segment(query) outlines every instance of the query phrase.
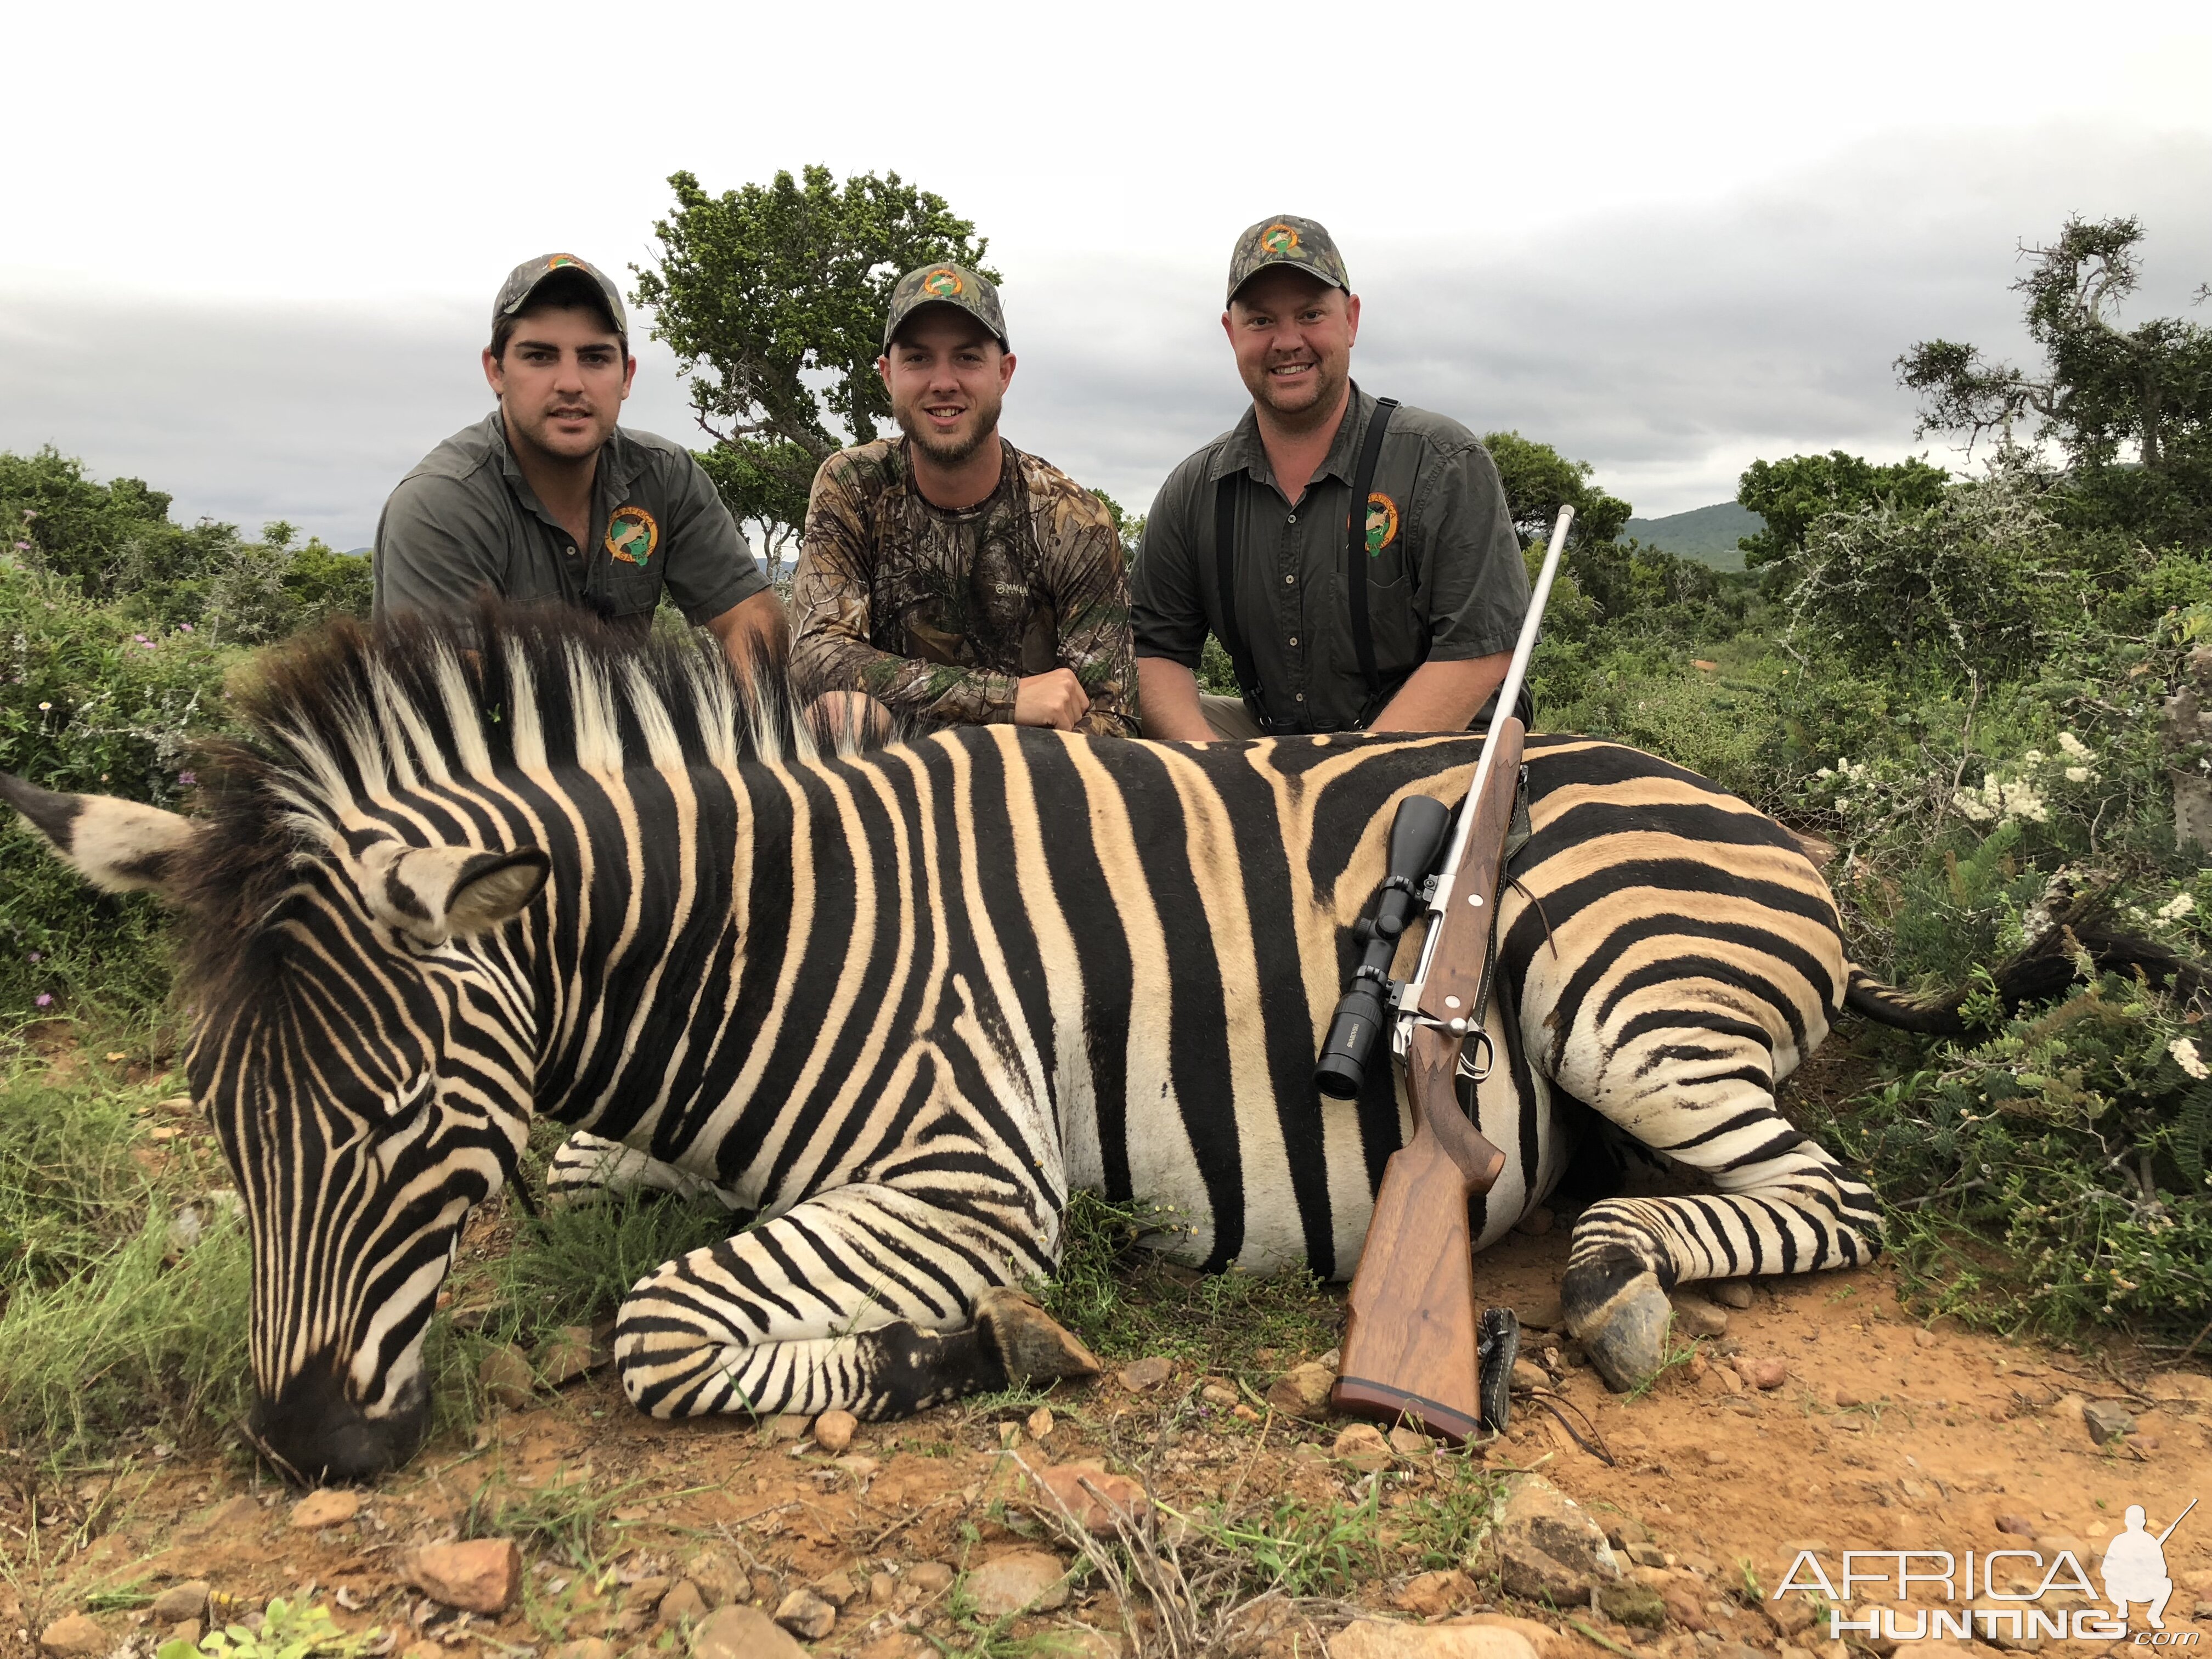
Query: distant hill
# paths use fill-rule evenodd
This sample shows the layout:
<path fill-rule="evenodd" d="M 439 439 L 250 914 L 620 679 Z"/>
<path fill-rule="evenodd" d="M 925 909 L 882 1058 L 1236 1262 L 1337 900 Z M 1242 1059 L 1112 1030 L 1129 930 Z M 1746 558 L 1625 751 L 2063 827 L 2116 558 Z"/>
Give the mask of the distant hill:
<path fill-rule="evenodd" d="M 1765 528 L 1761 516 L 1732 501 L 1656 519 L 1629 518 L 1625 526 L 1624 535 L 1672 553 L 1729 572 L 1743 569 L 1743 556 L 1737 544 L 1739 538 L 1758 533 Z"/>

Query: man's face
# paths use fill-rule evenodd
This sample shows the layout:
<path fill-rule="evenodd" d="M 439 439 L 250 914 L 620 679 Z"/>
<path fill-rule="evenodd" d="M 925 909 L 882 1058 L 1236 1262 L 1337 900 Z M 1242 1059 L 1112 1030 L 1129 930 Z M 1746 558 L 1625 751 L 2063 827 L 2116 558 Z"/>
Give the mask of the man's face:
<path fill-rule="evenodd" d="M 526 443 L 562 459 L 579 460 L 596 453 L 617 426 L 621 403 L 629 396 L 635 365 L 604 319 L 588 308 L 549 307 L 525 312 L 517 320 L 501 357 L 483 352 L 486 378 L 498 396 L 510 431 Z"/>
<path fill-rule="evenodd" d="M 1350 354 L 1356 337 L 1359 313 L 1358 299 L 1304 271 L 1279 265 L 1260 272 L 1241 288 L 1222 318 L 1242 376 L 1255 401 L 1295 425 L 1302 416 L 1321 419 L 1336 408 L 1348 379 Z"/>
<path fill-rule="evenodd" d="M 995 433 L 1005 392 L 1017 362 L 981 322 L 952 307 L 933 304 L 908 319 L 878 365 L 898 427 L 917 447 L 943 466 L 956 467 L 970 459 Z"/>

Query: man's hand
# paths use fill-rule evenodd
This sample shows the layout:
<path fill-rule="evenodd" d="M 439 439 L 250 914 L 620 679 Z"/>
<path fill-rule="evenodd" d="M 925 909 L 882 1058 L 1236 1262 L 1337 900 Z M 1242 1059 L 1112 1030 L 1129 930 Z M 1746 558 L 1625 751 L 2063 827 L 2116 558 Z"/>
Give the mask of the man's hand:
<path fill-rule="evenodd" d="M 1149 740 L 1208 742 L 1214 737 L 1202 711 L 1196 679 L 1189 669 L 1166 658 L 1148 656 L 1138 658 L 1139 713 L 1143 734 Z"/>
<path fill-rule="evenodd" d="M 760 592 L 706 621 L 704 626 L 718 638 L 741 680 L 748 680 L 757 661 L 763 673 L 773 677 L 780 672 L 789 646 L 789 623 L 783 603 L 772 588 Z"/>
<path fill-rule="evenodd" d="M 1073 672 L 1064 667 L 1018 679 L 1013 708 L 1013 722 L 1021 725 L 1052 727 L 1072 732 L 1089 711 L 1090 700 Z"/>

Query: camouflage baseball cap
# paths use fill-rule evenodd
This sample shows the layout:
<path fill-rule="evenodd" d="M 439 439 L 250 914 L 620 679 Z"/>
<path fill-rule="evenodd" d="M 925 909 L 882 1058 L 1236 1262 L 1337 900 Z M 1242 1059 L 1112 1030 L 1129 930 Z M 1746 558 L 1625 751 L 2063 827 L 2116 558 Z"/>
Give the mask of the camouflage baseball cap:
<path fill-rule="evenodd" d="M 994 283 L 968 267 L 941 262 L 920 267 L 901 277 L 893 290 L 883 339 L 884 349 L 887 353 L 898 330 L 914 313 L 930 304 L 947 304 L 969 313 L 993 332 L 1004 349 L 1011 350 L 1003 313 Z"/>
<path fill-rule="evenodd" d="M 1328 231 L 1316 221 L 1285 214 L 1255 223 L 1241 234 L 1234 246 L 1226 294 L 1231 301 L 1251 277 L 1270 266 L 1285 265 L 1305 270 L 1329 284 L 1351 291 L 1344 263 Z"/>
<path fill-rule="evenodd" d="M 627 342 L 628 326 L 621 294 L 615 283 L 599 270 L 573 254 L 556 252 L 529 259 L 514 268 L 502 284 L 495 301 L 493 319 L 495 331 L 502 319 L 514 315 L 525 308 L 541 286 L 563 270 L 580 271 L 595 283 L 608 307 L 617 333 Z"/>

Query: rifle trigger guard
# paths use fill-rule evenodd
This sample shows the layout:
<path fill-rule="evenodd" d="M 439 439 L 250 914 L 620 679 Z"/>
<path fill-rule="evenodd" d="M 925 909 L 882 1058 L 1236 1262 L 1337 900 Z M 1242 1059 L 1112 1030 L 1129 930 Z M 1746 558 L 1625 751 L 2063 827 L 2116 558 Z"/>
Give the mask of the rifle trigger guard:
<path fill-rule="evenodd" d="M 1468 1032 L 1466 1045 L 1462 1048 L 1458 1067 L 1459 1074 L 1478 1083 L 1486 1080 L 1494 1067 L 1495 1057 L 1493 1045 L 1486 1029 L 1477 1028 Z M 1479 1062 L 1475 1058 L 1478 1044 L 1480 1054 Z"/>

